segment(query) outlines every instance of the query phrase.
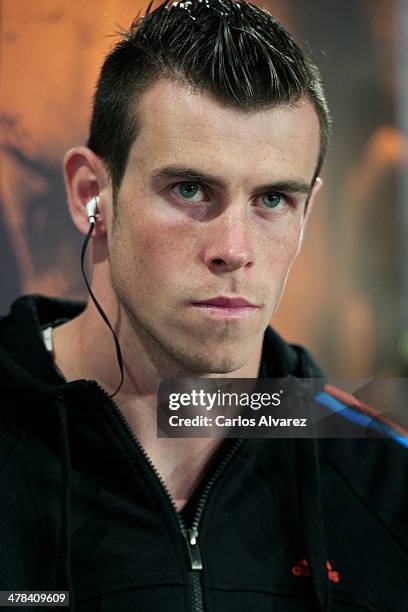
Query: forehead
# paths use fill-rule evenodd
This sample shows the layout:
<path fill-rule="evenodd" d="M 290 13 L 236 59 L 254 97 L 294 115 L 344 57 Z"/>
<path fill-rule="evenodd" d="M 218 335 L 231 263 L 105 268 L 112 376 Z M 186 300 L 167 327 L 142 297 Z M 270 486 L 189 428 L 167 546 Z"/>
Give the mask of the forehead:
<path fill-rule="evenodd" d="M 215 167 L 232 181 L 236 178 L 262 172 L 286 174 L 286 178 L 296 177 L 311 181 L 316 168 L 320 146 L 320 128 L 318 118 L 312 103 L 305 97 L 294 105 L 279 105 L 271 109 L 243 114 L 238 110 L 226 107 L 187 86 L 165 80 L 158 80 L 142 97 L 138 106 L 137 113 L 140 130 L 130 152 L 129 161 L 151 168 L 168 163 L 185 163 L 213 171 Z"/>

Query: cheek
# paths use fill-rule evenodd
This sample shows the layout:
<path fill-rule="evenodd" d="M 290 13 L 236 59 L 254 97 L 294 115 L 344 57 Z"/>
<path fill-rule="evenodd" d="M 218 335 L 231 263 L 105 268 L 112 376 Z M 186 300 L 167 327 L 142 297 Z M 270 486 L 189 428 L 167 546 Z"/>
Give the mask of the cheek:
<path fill-rule="evenodd" d="M 300 241 L 301 231 L 301 223 L 293 223 L 284 228 L 274 228 L 265 238 L 262 242 L 261 248 L 263 253 L 260 257 L 262 258 L 268 271 L 271 275 L 271 279 L 281 276 L 285 277 L 291 266 L 297 254 Z"/>
<path fill-rule="evenodd" d="M 129 276 L 143 282 L 147 291 L 151 288 L 155 281 L 161 280 L 164 284 L 171 274 L 185 270 L 185 264 L 188 259 L 192 260 L 194 250 L 191 230 L 188 223 L 180 222 L 176 223 L 161 219 L 156 216 L 136 213 L 127 217 L 126 222 L 118 226 L 114 242 L 116 251 L 121 253 L 121 258 L 129 272 Z"/>

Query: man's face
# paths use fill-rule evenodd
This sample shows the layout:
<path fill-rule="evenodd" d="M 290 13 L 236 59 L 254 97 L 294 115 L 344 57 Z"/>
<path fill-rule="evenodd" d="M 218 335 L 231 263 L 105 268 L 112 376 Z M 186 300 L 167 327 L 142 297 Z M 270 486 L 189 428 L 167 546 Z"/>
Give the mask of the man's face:
<path fill-rule="evenodd" d="M 289 271 L 298 251 L 305 221 L 305 205 L 310 193 L 319 151 L 319 121 L 312 105 L 306 98 L 293 107 L 279 106 L 271 110 L 247 114 L 226 108 L 185 86 L 163 80 L 157 82 L 143 97 L 138 110 L 142 128 L 131 149 L 126 170 L 117 199 L 117 211 L 109 241 L 109 255 L 112 284 L 119 301 L 125 309 L 134 330 L 157 360 L 161 356 L 177 365 L 197 373 L 228 373 L 242 367 L 262 341 L 263 334 L 279 302 Z M 216 298 L 242 298 L 253 306 L 246 305 Z"/>

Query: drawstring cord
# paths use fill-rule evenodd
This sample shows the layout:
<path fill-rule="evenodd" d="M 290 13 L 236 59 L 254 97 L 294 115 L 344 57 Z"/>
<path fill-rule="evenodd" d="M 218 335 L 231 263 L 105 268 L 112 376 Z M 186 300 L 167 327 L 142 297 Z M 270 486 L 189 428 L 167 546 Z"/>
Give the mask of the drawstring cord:
<path fill-rule="evenodd" d="M 296 438 L 295 442 L 296 464 L 300 497 L 300 509 L 304 533 L 307 555 L 311 576 L 319 603 L 321 612 L 330 612 L 331 591 L 326 564 L 327 560 L 319 481 L 319 471 L 316 440 L 309 438 Z"/>
<path fill-rule="evenodd" d="M 295 457 L 299 491 L 300 505 L 300 510 L 305 540 L 306 550 L 311 576 L 321 612 L 330 612 L 331 602 L 331 584 L 328 578 L 328 572 L 326 564 L 328 559 L 327 555 L 325 537 L 320 487 L 320 475 L 317 442 L 317 438 L 295 438 Z M 313 423 L 312 407 L 314 393 L 313 386 L 298 380 L 300 386 L 299 401 L 303 402 L 308 411 L 308 422 Z M 308 375 L 302 353 L 300 356 L 303 375 Z"/>
<path fill-rule="evenodd" d="M 67 412 L 63 397 L 59 396 L 54 403 L 58 413 L 60 428 L 60 433 L 63 461 L 63 481 L 64 485 L 62 514 L 59 551 L 58 568 L 58 588 L 63 588 L 66 586 L 69 593 L 69 612 L 75 612 L 74 592 L 72 583 L 71 570 L 71 539 L 70 535 L 71 529 L 71 471 L 67 421 Z"/>

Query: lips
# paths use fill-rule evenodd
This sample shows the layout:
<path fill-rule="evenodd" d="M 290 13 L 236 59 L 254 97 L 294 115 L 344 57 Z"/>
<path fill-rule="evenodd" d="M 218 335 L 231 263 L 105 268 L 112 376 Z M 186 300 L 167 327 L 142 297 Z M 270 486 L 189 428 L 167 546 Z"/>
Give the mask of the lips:
<path fill-rule="evenodd" d="M 217 296 L 219 297 L 212 298 L 197 302 L 193 302 L 193 305 L 208 306 L 212 306 L 216 307 L 229 309 L 242 308 L 249 308 L 247 307 L 257 308 L 257 306 L 246 299 L 241 297 L 231 298 L 226 297 L 222 296 Z"/>

